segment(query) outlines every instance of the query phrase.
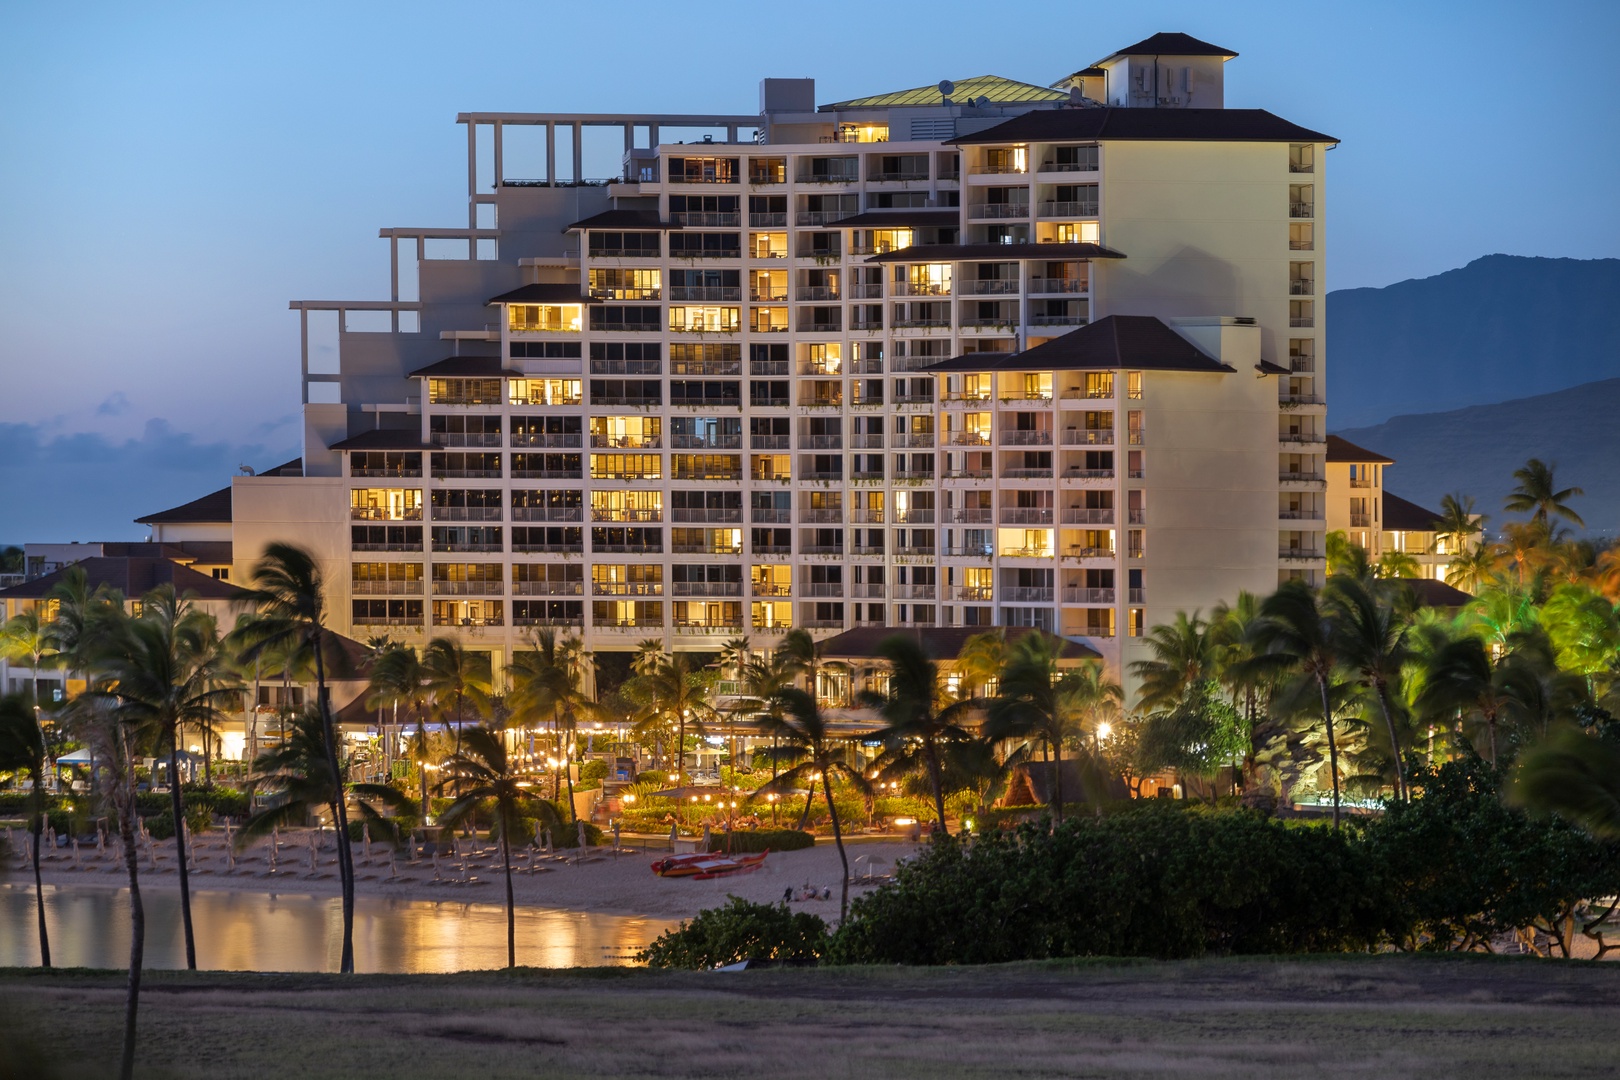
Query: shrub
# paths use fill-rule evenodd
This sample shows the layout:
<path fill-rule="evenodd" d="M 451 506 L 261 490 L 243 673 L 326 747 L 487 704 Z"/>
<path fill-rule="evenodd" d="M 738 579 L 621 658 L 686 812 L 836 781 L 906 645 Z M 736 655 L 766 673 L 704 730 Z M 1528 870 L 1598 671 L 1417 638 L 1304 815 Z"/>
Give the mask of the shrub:
<path fill-rule="evenodd" d="M 655 784 L 662 788 L 669 784 L 669 774 L 661 770 L 644 770 L 637 773 L 633 779 L 636 785 Z"/>
<path fill-rule="evenodd" d="M 813 847 L 816 837 L 808 832 L 790 829 L 770 830 L 735 831 L 729 833 L 711 832 L 709 852 L 723 852 L 728 850 L 728 835 L 730 843 L 729 851 L 733 853 L 751 853 L 763 851 L 792 851 Z"/>
<path fill-rule="evenodd" d="M 745 960 L 814 961 L 823 953 L 827 942 L 827 926 L 820 917 L 806 912 L 793 912 L 784 904 L 756 904 L 731 895 L 727 906 L 701 911 L 695 918 L 661 935 L 636 957 L 650 967 L 702 970 Z"/>
<path fill-rule="evenodd" d="M 581 783 L 600 781 L 608 777 L 610 773 L 610 767 L 607 761 L 600 759 L 591 759 L 581 764 L 579 772 L 579 779 Z"/>

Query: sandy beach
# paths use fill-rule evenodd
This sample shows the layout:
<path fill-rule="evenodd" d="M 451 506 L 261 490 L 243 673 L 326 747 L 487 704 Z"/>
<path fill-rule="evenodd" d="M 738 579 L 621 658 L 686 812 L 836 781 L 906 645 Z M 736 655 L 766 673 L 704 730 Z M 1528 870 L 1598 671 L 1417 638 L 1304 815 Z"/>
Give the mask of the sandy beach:
<path fill-rule="evenodd" d="M 761 870 L 709 881 L 658 878 L 649 864 L 665 852 L 652 840 L 653 850 L 590 848 L 582 858 L 575 852 L 514 854 L 514 896 L 519 906 L 684 920 L 734 894 L 758 902 L 779 901 L 791 891 L 793 907 L 837 921 L 841 867 L 835 846 L 828 839 L 807 850 L 770 854 Z M 499 849 L 486 841 L 459 840 L 460 855 L 409 861 L 403 851 L 392 860 L 385 845 L 373 843 L 369 856 L 356 844 L 357 894 L 408 900 L 461 900 L 489 904 L 505 903 Z M 282 832 L 272 873 L 268 840 L 229 860 L 222 833 L 213 832 L 197 838 L 191 885 L 195 890 L 338 895 L 339 886 L 330 832 L 312 865 L 308 830 Z M 93 847 L 44 853 L 42 876 L 46 883 L 61 886 L 121 887 L 126 882 L 122 860 L 115 844 L 98 854 Z M 906 840 L 860 840 L 846 844 L 853 879 L 851 898 L 873 886 L 859 882 L 892 873 L 896 862 L 916 853 L 919 846 Z M 142 848 L 139 870 L 142 888 L 178 888 L 173 840 Z M 29 864 L 12 858 L 8 865 L 14 885 L 32 880 Z M 808 887 L 830 892 L 830 899 L 800 899 Z M 13 853 L 21 851 L 23 834 L 14 831 Z"/>

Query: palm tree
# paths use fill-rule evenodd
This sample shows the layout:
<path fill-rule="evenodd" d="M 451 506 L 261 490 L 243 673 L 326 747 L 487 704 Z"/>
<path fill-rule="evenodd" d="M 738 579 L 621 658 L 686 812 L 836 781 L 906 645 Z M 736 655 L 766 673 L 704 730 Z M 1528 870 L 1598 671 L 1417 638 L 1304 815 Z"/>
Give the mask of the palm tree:
<path fill-rule="evenodd" d="M 1450 541 L 1453 552 L 1460 552 L 1466 548 L 1471 537 L 1481 534 L 1484 530 L 1485 516 L 1476 512 L 1474 499 L 1459 492 L 1443 496 L 1441 502 L 1441 512 L 1436 531 L 1439 539 Z"/>
<path fill-rule="evenodd" d="M 1380 580 L 1411 579 L 1421 576 L 1421 568 L 1416 558 L 1410 553 L 1390 550 L 1382 553 L 1372 568 L 1372 577 Z"/>
<path fill-rule="evenodd" d="M 1333 829 L 1340 828 L 1341 802 L 1338 751 L 1330 691 L 1339 662 L 1332 625 L 1314 590 L 1304 581 L 1292 580 L 1285 583 L 1261 604 L 1261 620 L 1254 626 L 1255 666 L 1279 672 L 1292 671 L 1315 684 L 1319 694 L 1328 748 L 1333 797 Z"/>
<path fill-rule="evenodd" d="M 829 811 L 834 838 L 843 869 L 840 922 L 848 915 L 849 865 L 842 838 L 840 821 L 832 790 L 833 776 L 841 775 L 864 794 L 870 794 L 870 784 L 860 773 L 846 763 L 840 750 L 833 742 L 814 695 L 796 687 L 787 687 L 779 692 L 771 709 L 760 717 L 761 728 L 797 759 L 798 763 L 758 789 L 754 795 L 784 794 L 805 783 L 813 794 L 817 779 L 821 782 Z"/>
<path fill-rule="evenodd" d="M 465 708 L 469 701 L 481 715 L 488 715 L 490 705 L 491 677 L 487 658 L 466 649 L 450 638 L 436 637 L 427 644 L 421 660 L 424 686 L 433 699 L 435 709 L 442 723 L 448 726 L 448 717 L 453 715 L 455 722 L 455 753 L 459 753 L 461 728 L 465 721 Z"/>
<path fill-rule="evenodd" d="M 1418 700 L 1419 707 L 1438 724 L 1449 724 L 1454 717 L 1467 718 L 1484 726 L 1488 741 L 1488 761 L 1495 766 L 1499 757 L 1499 732 L 1502 724 L 1514 718 L 1524 675 L 1509 662 L 1493 664 L 1484 644 L 1478 637 L 1469 636 L 1447 643 L 1436 654 L 1426 675 L 1424 688 Z"/>
<path fill-rule="evenodd" d="M 1099 663 L 1087 663 L 1063 673 L 1058 666 L 1063 640 L 1037 630 L 1018 639 L 1011 647 L 998 684 L 998 693 L 989 701 L 985 735 L 998 741 L 1013 738 L 1038 738 L 1052 753 L 1054 781 L 1051 800 L 1055 823 L 1063 820 L 1063 743 L 1084 734 L 1085 723 L 1099 707 L 1122 700 L 1122 688 L 1104 678 Z"/>
<path fill-rule="evenodd" d="M 954 666 L 959 679 L 961 697 L 975 696 L 987 697 L 987 688 L 998 678 L 1006 659 L 1006 639 L 1004 630 L 996 629 L 979 633 L 968 638 L 959 653 Z"/>
<path fill-rule="evenodd" d="M 515 910 L 512 880 L 511 838 L 524 835 L 522 810 L 528 809 L 548 827 L 560 829 L 561 819 L 553 804 L 528 789 L 528 781 L 512 770 L 503 733 L 481 725 L 466 732 L 461 750 L 442 765 L 447 778 L 440 786 L 453 781 L 471 784 L 444 813 L 443 824 L 452 829 L 485 802 L 494 802 L 494 829 L 499 834 L 505 878 L 508 950 L 508 968 L 515 968 Z"/>
<path fill-rule="evenodd" d="M 36 908 L 42 968 L 51 968 L 51 960 L 42 889 L 40 861 L 41 836 L 46 815 L 46 801 L 43 782 L 46 771 L 46 749 L 44 733 L 29 697 L 20 693 L 0 697 L 0 771 L 27 776 L 31 784 L 27 805 L 36 891 Z"/>
<path fill-rule="evenodd" d="M 631 663 L 632 673 L 636 675 L 648 675 L 655 671 L 663 658 L 663 644 L 660 640 L 648 638 L 638 642 Z"/>
<path fill-rule="evenodd" d="M 165 583 L 143 597 L 140 617 L 121 621 L 117 642 L 109 647 L 105 668 L 120 719 L 128 728 L 145 734 L 159 749 L 167 747 L 172 814 L 174 821 L 182 916 L 188 969 L 196 969 L 195 943 L 190 904 L 185 803 L 179 765 L 179 737 L 186 726 L 209 729 L 241 691 L 221 647 L 217 627 L 212 617 L 193 608 L 187 599 L 176 596 L 173 586 Z"/>
<path fill-rule="evenodd" d="M 894 771 L 913 772 L 919 764 L 926 770 L 941 833 L 948 834 L 944 801 L 943 752 L 948 745 L 971 738 L 963 723 L 979 703 L 971 699 L 952 700 L 935 662 L 928 658 L 916 637 L 899 633 L 880 642 L 876 653 L 890 664 L 887 694 L 880 695 L 869 691 L 862 695 L 862 703 L 876 710 L 885 724 L 875 735 L 888 746 L 888 768 Z"/>
<path fill-rule="evenodd" d="M 1195 610 L 1191 616 L 1178 610 L 1173 624 L 1155 625 L 1142 642 L 1152 658 L 1132 662 L 1131 671 L 1139 679 L 1140 709 L 1149 710 L 1170 708 L 1182 700 L 1191 687 L 1214 677 L 1219 666 L 1221 639 L 1211 634 L 1209 625 Z"/>
<path fill-rule="evenodd" d="M 705 723 L 714 721 L 718 715 L 707 699 L 713 681 L 713 673 L 708 671 L 693 671 L 687 654 L 679 653 L 671 657 L 663 657 L 654 671 L 637 677 L 635 690 L 645 703 L 641 711 L 642 723 L 650 722 L 667 727 L 673 725 L 677 728 L 676 743 L 677 764 L 675 782 L 677 786 L 684 783 L 684 741 L 687 725 L 691 725 L 699 738 L 705 735 Z"/>
<path fill-rule="evenodd" d="M 1513 513 L 1530 513 L 1532 522 L 1544 526 L 1550 525 L 1552 518 L 1559 518 L 1584 528 L 1584 520 L 1568 504 L 1569 500 L 1584 494 L 1583 488 L 1573 487 L 1558 490 L 1555 478 L 1556 463 L 1548 463 L 1532 457 L 1511 475 L 1519 483 L 1504 501 L 1504 509 Z"/>
<path fill-rule="evenodd" d="M 316 708 L 322 727 L 322 740 L 330 777 L 344 776 L 338 760 L 337 739 L 326 682 L 326 643 L 324 581 L 312 554 L 289 543 L 269 543 L 252 572 L 250 594 L 243 604 L 256 610 L 259 617 L 245 628 L 246 644 L 240 656 L 242 663 L 254 663 L 267 652 L 280 652 L 287 656 L 312 656 L 316 674 Z M 339 798 L 334 802 L 343 920 L 340 973 L 353 973 L 354 868 L 348 832 L 345 800 Z"/>
<path fill-rule="evenodd" d="M 1481 540 L 1472 547 L 1460 549 L 1448 565 L 1446 573 L 1446 583 L 1469 593 L 1477 593 L 1485 583 L 1489 581 L 1497 570 L 1499 560 L 1495 548 Z"/>
<path fill-rule="evenodd" d="M 62 577 L 47 594 L 47 600 L 54 603 L 55 613 L 49 624 L 42 628 L 47 640 L 57 653 L 67 672 L 85 676 L 88 683 L 88 670 L 97 641 L 108 619 L 114 593 L 104 584 L 93 590 L 89 587 L 87 574 L 81 565 L 72 565 L 65 570 Z"/>
<path fill-rule="evenodd" d="M 1366 549 L 1350 541 L 1347 533 L 1341 529 L 1327 532 L 1325 540 L 1325 550 L 1328 573 L 1332 576 L 1354 577 L 1364 579 L 1373 577 L 1373 569 Z"/>
<path fill-rule="evenodd" d="M 1594 737 L 1572 727 L 1561 730 L 1527 752 L 1520 761 L 1509 794 L 1514 802 L 1538 810 L 1557 814 L 1577 824 L 1601 840 L 1620 840 L 1620 747 L 1611 739 Z"/>
<path fill-rule="evenodd" d="M 508 669 L 512 690 L 510 697 L 514 717 L 526 727 L 533 719 L 550 721 L 554 740 L 565 759 L 571 756 L 578 710 L 587 704 L 581 688 L 586 656 L 577 638 L 561 639 L 551 629 L 543 629 L 536 635 L 532 649 L 515 653 Z M 578 821 L 574 809 L 571 772 L 565 771 L 568 781 L 570 821 Z"/>
<path fill-rule="evenodd" d="M 367 707 L 406 706 L 415 724 L 416 757 L 421 805 L 421 822 L 425 827 L 430 816 L 429 791 L 426 776 L 427 756 L 425 752 L 428 737 L 425 728 L 425 678 L 420 657 L 413 646 L 396 644 L 381 651 L 372 664 L 369 679 Z"/>
<path fill-rule="evenodd" d="M 1379 707 L 1390 742 L 1396 799 L 1404 802 L 1406 795 L 1401 745 L 1394 721 L 1391 684 L 1399 685 L 1402 670 L 1412 656 L 1407 644 L 1408 627 L 1392 603 L 1356 579 L 1335 578 L 1331 579 L 1326 599 L 1332 622 L 1333 645 L 1343 664 L 1355 674 L 1360 684 L 1371 691 Z"/>
<path fill-rule="evenodd" d="M 10 663 L 28 667 L 32 676 L 31 682 L 37 689 L 38 674 L 54 661 L 55 653 L 48 622 L 41 619 L 40 608 L 36 607 L 13 615 L 0 629 L 0 658 Z"/>

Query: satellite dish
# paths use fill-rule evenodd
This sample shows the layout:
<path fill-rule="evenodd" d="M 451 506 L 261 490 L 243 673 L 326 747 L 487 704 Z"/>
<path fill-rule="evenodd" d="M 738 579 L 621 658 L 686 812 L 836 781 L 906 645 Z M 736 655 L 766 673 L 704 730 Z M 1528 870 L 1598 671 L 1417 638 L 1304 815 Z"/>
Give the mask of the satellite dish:
<path fill-rule="evenodd" d="M 939 81 L 938 88 L 942 96 L 948 96 L 954 92 L 955 86 L 952 81 L 947 79 Z"/>
<path fill-rule="evenodd" d="M 1082 101 L 1084 96 L 1080 86 L 1076 85 L 1071 85 L 1068 95 L 1070 104 L 1078 104 Z"/>
<path fill-rule="evenodd" d="M 974 101 L 974 105 L 979 108 L 987 108 L 990 104 L 990 100 L 987 95 L 982 95 Z"/>

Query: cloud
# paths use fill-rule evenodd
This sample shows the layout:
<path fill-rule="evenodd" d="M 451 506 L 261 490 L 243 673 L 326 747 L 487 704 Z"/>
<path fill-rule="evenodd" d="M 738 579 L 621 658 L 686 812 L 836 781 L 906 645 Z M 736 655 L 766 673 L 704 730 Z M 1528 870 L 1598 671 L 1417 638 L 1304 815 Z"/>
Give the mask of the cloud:
<path fill-rule="evenodd" d="M 62 433 L 52 424 L 0 423 L 0 542 L 127 539 L 145 535 L 132 519 L 198 497 L 227 484 L 241 462 L 267 469 L 297 456 L 298 434 L 277 423 L 248 430 L 248 441 L 204 441 L 161 418 L 148 419 L 139 436 L 117 440 L 95 432 Z"/>
<path fill-rule="evenodd" d="M 105 399 L 96 409 L 96 415 L 111 417 L 121 415 L 129 410 L 131 405 L 126 395 L 120 391 L 116 391 Z"/>

